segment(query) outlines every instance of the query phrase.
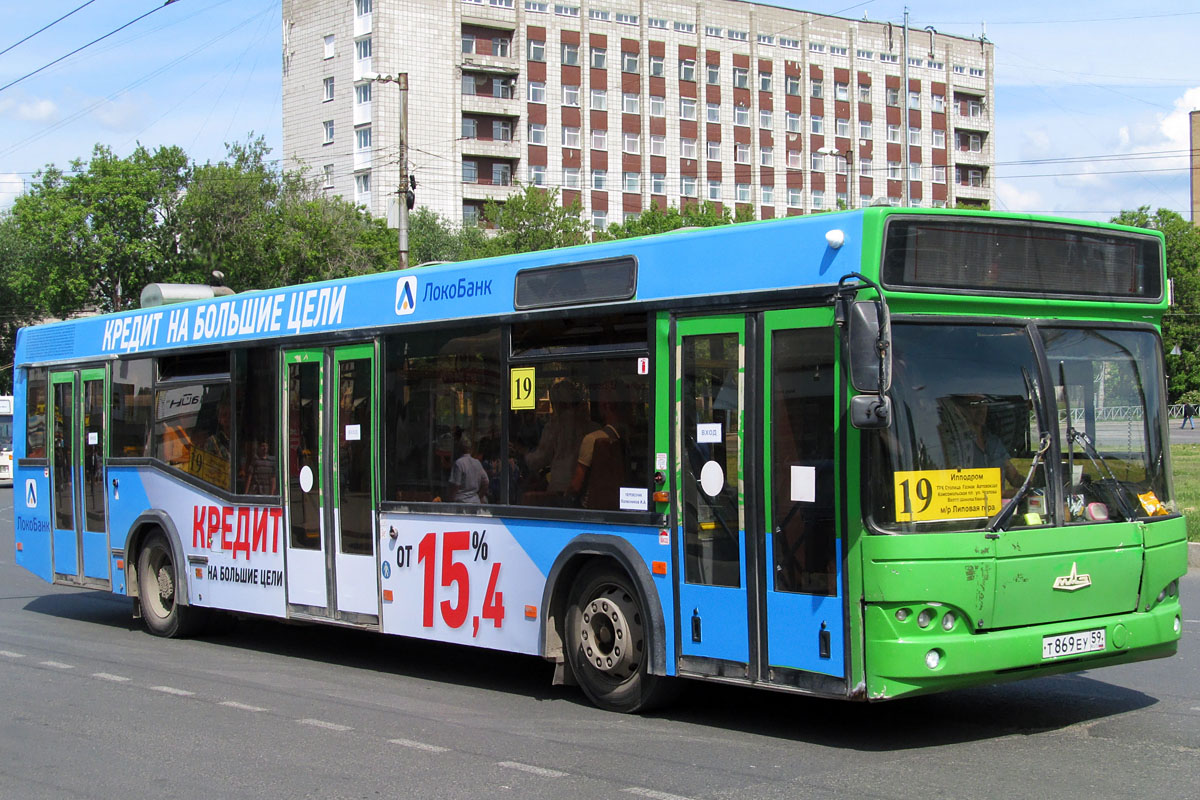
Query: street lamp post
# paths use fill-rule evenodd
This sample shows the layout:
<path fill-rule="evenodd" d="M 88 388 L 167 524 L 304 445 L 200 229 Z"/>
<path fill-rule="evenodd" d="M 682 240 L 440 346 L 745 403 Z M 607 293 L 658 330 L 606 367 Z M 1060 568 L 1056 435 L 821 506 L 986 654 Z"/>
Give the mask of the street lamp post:
<path fill-rule="evenodd" d="M 830 155 L 836 158 L 841 157 L 845 159 L 847 163 L 847 209 L 854 209 L 854 192 L 855 188 L 853 176 L 853 167 L 852 152 L 844 152 L 835 147 L 826 146 L 818 148 L 817 152 L 824 155 Z M 835 200 L 836 198 L 836 160 L 835 162 Z"/>
<path fill-rule="evenodd" d="M 367 73 L 362 77 L 376 83 L 394 83 L 398 85 L 400 106 L 399 113 L 399 173 L 397 185 L 399 268 L 404 270 L 408 265 L 409 244 L 408 239 L 408 210 L 407 197 L 410 183 L 407 170 L 407 115 L 408 74 L 382 75 L 375 73 Z"/>

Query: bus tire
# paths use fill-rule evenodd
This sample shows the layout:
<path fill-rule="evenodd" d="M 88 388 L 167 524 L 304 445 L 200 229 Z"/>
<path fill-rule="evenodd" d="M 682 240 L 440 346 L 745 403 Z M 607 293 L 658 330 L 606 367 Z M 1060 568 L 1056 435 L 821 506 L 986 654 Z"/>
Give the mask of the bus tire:
<path fill-rule="evenodd" d="M 668 678 L 649 674 L 648 667 L 652 633 L 638 593 L 624 572 L 606 563 L 597 563 L 584 569 L 575 581 L 569 598 L 566 619 L 567 655 L 577 682 L 591 702 L 602 709 L 624 713 L 648 710 L 665 699 Z"/>
<path fill-rule="evenodd" d="M 186 637 L 198 631 L 202 624 L 201 610 L 182 605 L 176 602 L 176 590 L 180 576 L 169 541 L 160 531 L 149 536 L 140 551 L 138 559 L 138 586 L 142 617 L 149 632 L 155 635 L 170 638 Z"/>

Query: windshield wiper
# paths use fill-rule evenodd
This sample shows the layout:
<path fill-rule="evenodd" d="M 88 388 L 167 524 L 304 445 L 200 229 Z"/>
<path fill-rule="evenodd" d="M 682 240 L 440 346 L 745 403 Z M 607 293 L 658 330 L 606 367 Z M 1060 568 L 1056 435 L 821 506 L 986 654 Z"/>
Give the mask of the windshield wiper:
<path fill-rule="evenodd" d="M 1045 454 L 1050 449 L 1051 437 L 1044 420 L 1040 395 L 1026 370 L 1023 366 L 1021 371 L 1029 396 L 1034 404 L 1039 430 L 1039 446 L 1033 457 L 1030 467 L 1022 484 L 1017 491 L 994 516 L 989 519 L 987 530 L 993 532 L 1007 529 L 1019 504 L 1029 490 L 1035 471 L 1043 462 Z"/>

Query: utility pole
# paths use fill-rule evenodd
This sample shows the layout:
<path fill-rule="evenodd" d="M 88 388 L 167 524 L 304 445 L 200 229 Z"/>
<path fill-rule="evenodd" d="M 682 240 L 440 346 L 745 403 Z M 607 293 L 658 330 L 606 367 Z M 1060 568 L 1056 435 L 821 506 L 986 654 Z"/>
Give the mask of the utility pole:
<path fill-rule="evenodd" d="M 903 54 L 901 103 L 902 113 L 902 136 L 904 160 L 901 173 L 903 177 L 902 196 L 902 204 L 906 207 L 911 206 L 909 169 L 911 162 L 909 155 L 908 132 L 909 124 L 909 71 L 908 52 L 909 10 L 905 5 L 902 41 Z"/>
<path fill-rule="evenodd" d="M 399 255 L 399 269 L 408 268 L 409 243 L 408 238 L 409 219 L 408 196 L 410 185 L 410 180 L 407 169 L 408 85 L 408 74 L 384 75 L 368 73 L 362 77 L 373 82 L 397 84 L 399 92 L 399 172 L 397 184 L 398 241 Z"/>

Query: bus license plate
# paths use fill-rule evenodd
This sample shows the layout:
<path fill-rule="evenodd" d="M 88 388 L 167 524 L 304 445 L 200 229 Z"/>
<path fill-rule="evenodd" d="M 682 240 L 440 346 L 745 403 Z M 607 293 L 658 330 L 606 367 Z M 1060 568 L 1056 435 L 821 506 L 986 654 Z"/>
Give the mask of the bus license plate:
<path fill-rule="evenodd" d="M 1085 653 L 1104 651 L 1106 646 L 1105 628 L 1043 637 L 1043 659 L 1052 659 L 1072 656 Z"/>

